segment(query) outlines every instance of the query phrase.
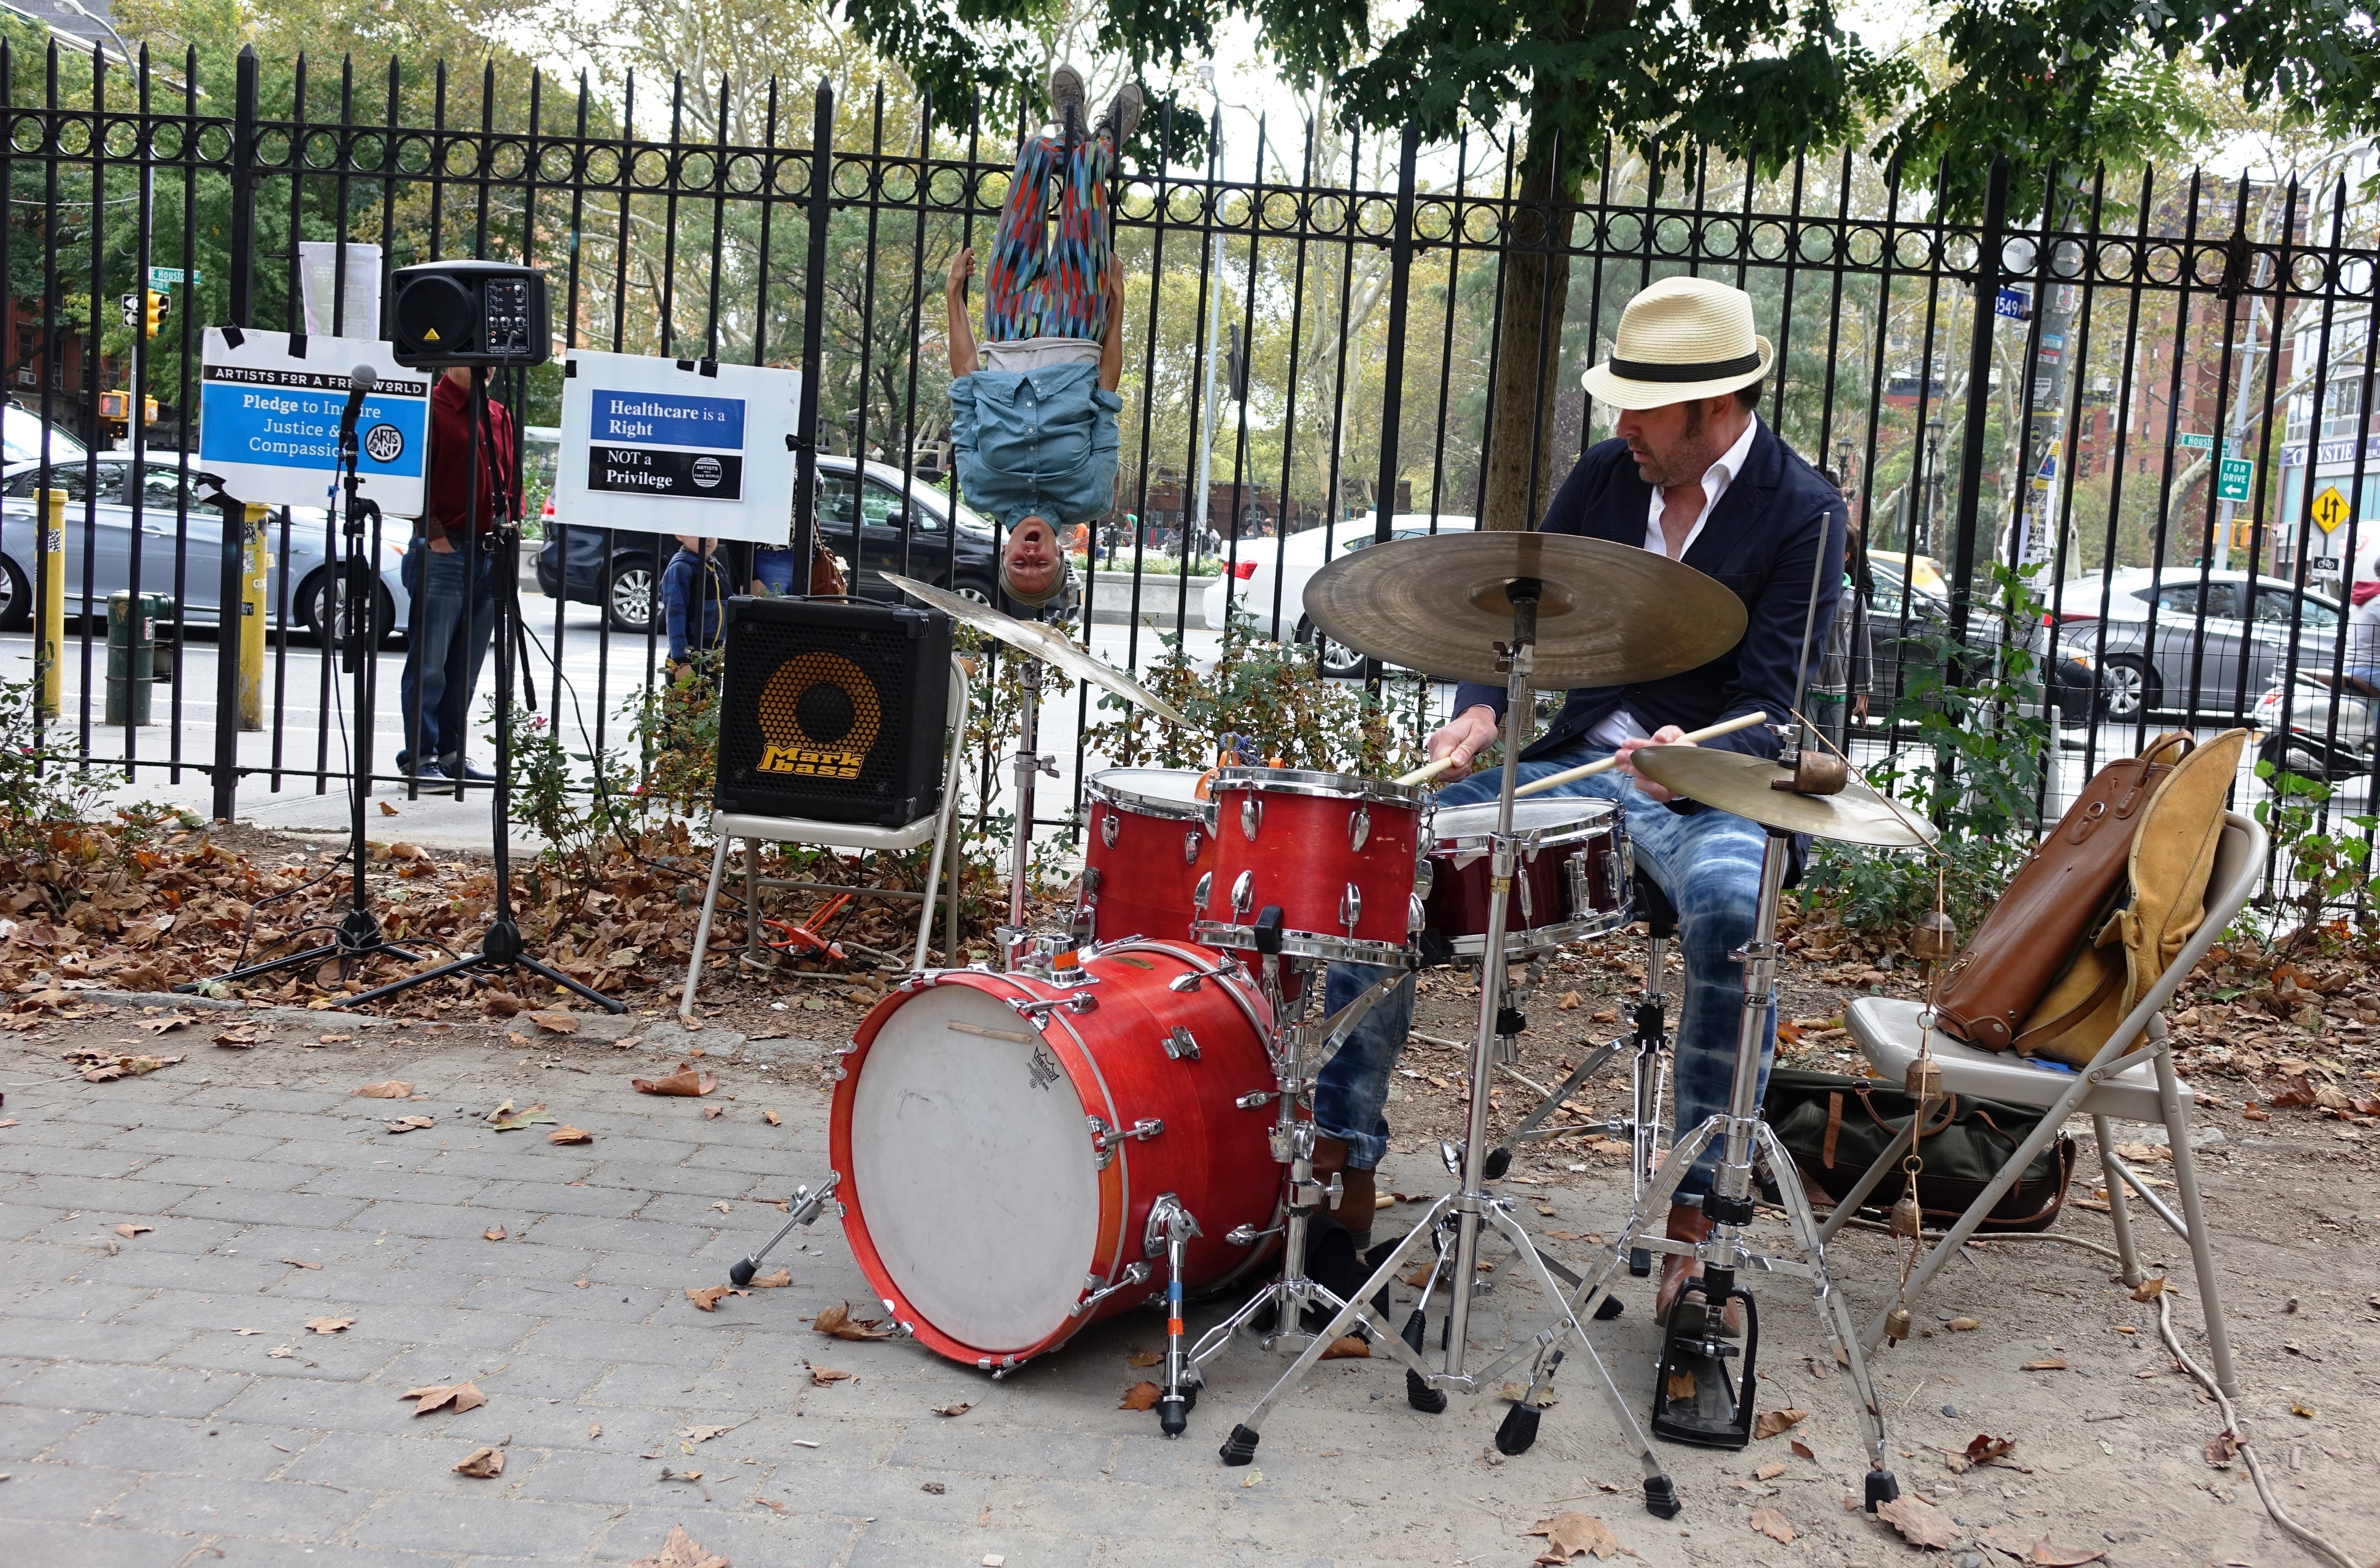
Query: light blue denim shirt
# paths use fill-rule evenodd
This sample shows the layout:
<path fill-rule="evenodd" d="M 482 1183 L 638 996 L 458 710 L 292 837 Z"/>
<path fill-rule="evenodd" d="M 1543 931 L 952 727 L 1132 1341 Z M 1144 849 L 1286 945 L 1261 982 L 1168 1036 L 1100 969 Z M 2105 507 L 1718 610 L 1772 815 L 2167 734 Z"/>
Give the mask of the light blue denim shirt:
<path fill-rule="evenodd" d="M 1099 386 L 1096 364 L 1052 365 L 1025 373 L 980 370 L 952 382 L 953 459 L 965 497 L 971 504 L 1009 523 L 1028 513 L 1038 513 L 1059 526 L 1099 517 L 1111 509 L 1118 462 L 1120 396 Z"/>

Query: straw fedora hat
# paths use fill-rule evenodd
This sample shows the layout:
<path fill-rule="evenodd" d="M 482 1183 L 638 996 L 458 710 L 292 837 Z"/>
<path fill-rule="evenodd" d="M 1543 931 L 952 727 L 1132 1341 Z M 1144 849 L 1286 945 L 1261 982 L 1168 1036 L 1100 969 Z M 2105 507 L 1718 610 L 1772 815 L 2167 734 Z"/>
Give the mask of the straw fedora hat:
<path fill-rule="evenodd" d="M 1773 361 L 1773 345 L 1755 332 L 1752 300 L 1746 292 L 1706 278 L 1675 276 L 1655 283 L 1633 297 L 1623 310 L 1609 359 L 1585 371 L 1584 385 L 1593 397 L 1621 409 L 1636 410 L 1718 396 L 1765 378 Z"/>

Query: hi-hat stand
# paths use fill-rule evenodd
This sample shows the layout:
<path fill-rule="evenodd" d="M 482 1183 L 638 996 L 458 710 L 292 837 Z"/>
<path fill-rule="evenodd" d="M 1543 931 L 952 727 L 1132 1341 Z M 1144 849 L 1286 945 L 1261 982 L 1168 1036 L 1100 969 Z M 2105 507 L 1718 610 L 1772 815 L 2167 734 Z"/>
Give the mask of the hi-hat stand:
<path fill-rule="evenodd" d="M 1507 706 L 1497 826 L 1490 836 L 1493 892 L 1483 944 L 1480 1008 L 1471 1061 L 1469 1120 L 1463 1145 L 1441 1149 L 1459 1190 L 1438 1198 L 1411 1231 L 1232 1430 L 1220 1450 L 1223 1464 L 1241 1466 L 1253 1461 L 1266 1415 L 1308 1375 L 1330 1343 L 1361 1320 L 1378 1330 L 1374 1339 L 1405 1366 L 1408 1404 L 1431 1414 L 1446 1409 L 1449 1391 L 1475 1393 L 1536 1349 L 1541 1360 L 1574 1337 L 1595 1365 L 1610 1406 L 1637 1450 L 1647 1509 L 1666 1519 L 1681 1510 L 1676 1489 L 1588 1340 L 1572 1302 L 1512 1211 L 1512 1201 L 1485 1189 L 1489 1086 L 1500 1046 L 1507 970 L 1505 944 L 1507 906 L 1521 840 L 1512 831 L 1518 758 L 1534 705 L 1534 654 L 1542 583 L 1536 577 L 1516 577 L 1502 587 L 1512 612 L 1512 641 L 1498 648 L 1507 677 Z M 1466 1372 L 1467 1337 L 1481 1234 L 1492 1225 L 1530 1266 L 1527 1276 L 1557 1311 L 1557 1326 L 1504 1352 L 1475 1373 Z M 1454 1233 L 1451 1249 L 1439 1247 L 1430 1275 L 1401 1337 L 1374 1315 L 1367 1305 L 1449 1224 Z M 1427 1306 L 1442 1281 L 1450 1295 L 1439 1366 L 1423 1357 Z M 1514 1409 L 1534 1419 L 1536 1410 L 1525 1400 Z"/>
<path fill-rule="evenodd" d="M 494 780 L 492 793 L 495 912 L 478 952 L 347 999 L 351 1007 L 438 979 L 505 968 L 528 971 L 615 1014 L 626 1011 L 625 1003 L 608 997 L 528 955 L 513 911 L 509 876 L 510 740 L 515 654 L 518 625 L 519 521 L 513 514 L 509 489 L 493 481 L 496 470 L 491 464 L 491 485 L 471 484 L 466 549 L 478 548 L 483 497 L 492 488 L 500 509 L 492 533 L 496 577 L 492 635 L 495 667 L 493 699 L 498 719 L 494 728 Z M 471 371 L 472 448 L 480 450 L 488 430 L 486 369 L 476 365 Z M 468 753 L 458 738 L 458 760 Z M 467 614 L 469 599 L 467 569 Z"/>
<path fill-rule="evenodd" d="M 379 504 L 361 494 L 355 419 L 370 379 L 358 371 L 356 390 L 340 430 L 335 459 L 344 493 L 342 537 L 346 553 L 340 584 L 344 602 L 330 621 L 330 637 L 339 644 L 343 671 L 353 678 L 354 736 L 350 762 L 350 826 L 351 904 L 327 942 L 287 955 L 248 966 L 202 980 L 183 982 L 172 988 L 178 993 L 198 993 L 212 984 L 238 982 L 289 968 L 336 962 L 342 982 L 352 977 L 366 959 L 382 954 L 407 963 L 419 963 L 420 954 L 387 942 L 368 901 L 366 879 L 368 854 L 366 818 L 372 776 L 380 589 L 372 564 L 378 560 L 382 515 Z"/>

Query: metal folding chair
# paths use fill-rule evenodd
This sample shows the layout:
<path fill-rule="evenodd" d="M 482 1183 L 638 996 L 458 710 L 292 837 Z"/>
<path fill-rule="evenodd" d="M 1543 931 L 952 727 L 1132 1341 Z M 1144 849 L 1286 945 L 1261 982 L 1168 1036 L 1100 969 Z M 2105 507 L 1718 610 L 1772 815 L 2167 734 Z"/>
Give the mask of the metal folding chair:
<path fill-rule="evenodd" d="M 906 851 L 931 838 L 934 844 L 923 893 L 880 889 L 848 890 L 867 895 L 899 899 L 918 898 L 922 905 L 913 967 L 925 967 L 939 882 L 943 881 L 954 824 L 969 704 L 967 679 L 964 666 L 953 657 L 949 702 L 951 744 L 941 808 L 935 814 L 895 828 L 809 820 L 715 812 L 710 822 L 717 845 L 681 999 L 681 1015 L 692 1013 L 731 843 L 741 839 L 745 845 L 743 896 L 747 952 L 755 950 L 759 922 L 758 893 L 764 887 L 821 888 L 825 885 L 757 875 L 757 846 L 761 843 L 790 843 L 883 852 Z M 958 876 L 953 869 L 942 895 L 947 906 L 946 953 L 956 954 Z"/>
<path fill-rule="evenodd" d="M 2137 1285 L 2143 1277 L 2132 1232 L 2130 1197 L 2131 1194 L 2188 1243 L 2216 1379 L 2228 1398 L 2240 1395 L 2190 1139 L 2191 1088 L 2177 1076 L 2161 1009 L 2252 895 L 2266 856 L 2267 835 L 2252 819 L 2227 812 L 2204 899 L 2204 918 L 2178 955 L 2084 1069 L 2071 1075 L 2034 1065 L 2022 1058 L 1980 1051 L 1934 1030 L 1929 1046 L 1945 1091 L 2043 1109 L 2043 1118 L 1961 1217 L 1930 1246 L 1910 1277 L 1904 1298 L 1912 1303 L 2070 1117 L 2087 1114 L 2108 1180 L 2108 1209 L 2125 1282 Z M 1918 1054 L 1925 1022 L 1921 1003 L 1868 996 L 1849 1004 L 1845 1025 L 1878 1074 L 1897 1085 Z M 2166 1202 L 2116 1153 L 2110 1119 L 2163 1124 L 2169 1140 L 2180 1213 Z M 1843 1197 L 1821 1232 L 1828 1240 L 1898 1167 L 1919 1118 L 1915 1117 Z M 1872 1351 L 1883 1337 L 1888 1308 L 1879 1310 L 1862 1334 L 1863 1344 Z"/>

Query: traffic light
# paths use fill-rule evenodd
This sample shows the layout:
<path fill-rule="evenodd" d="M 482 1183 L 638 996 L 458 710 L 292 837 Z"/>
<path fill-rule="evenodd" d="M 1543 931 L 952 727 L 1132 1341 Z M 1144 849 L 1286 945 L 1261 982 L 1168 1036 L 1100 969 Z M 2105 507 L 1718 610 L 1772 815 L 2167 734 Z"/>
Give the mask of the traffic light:
<path fill-rule="evenodd" d="M 145 311 L 144 336 L 150 340 L 158 336 L 162 323 L 170 307 L 170 295 L 161 290 L 150 289 L 145 291 Z"/>

